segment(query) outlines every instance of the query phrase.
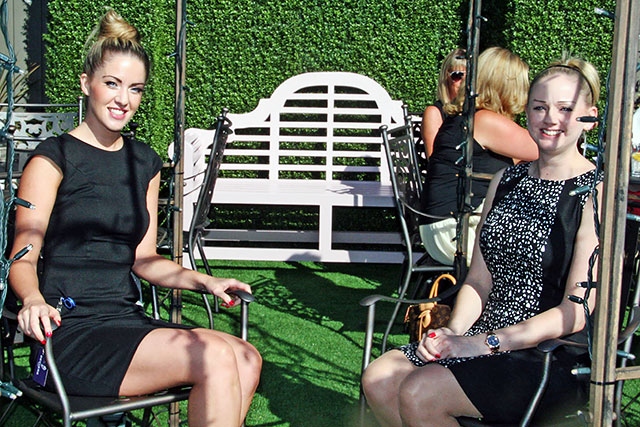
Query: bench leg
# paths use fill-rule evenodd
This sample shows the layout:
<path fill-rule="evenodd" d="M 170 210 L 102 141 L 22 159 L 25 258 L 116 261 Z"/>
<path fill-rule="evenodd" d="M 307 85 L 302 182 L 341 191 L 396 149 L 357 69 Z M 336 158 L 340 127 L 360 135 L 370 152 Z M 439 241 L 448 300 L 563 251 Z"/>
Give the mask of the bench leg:
<path fill-rule="evenodd" d="M 325 204 L 321 204 L 319 208 L 319 251 L 322 259 L 332 253 L 332 219 L 333 209 L 331 205 Z"/>

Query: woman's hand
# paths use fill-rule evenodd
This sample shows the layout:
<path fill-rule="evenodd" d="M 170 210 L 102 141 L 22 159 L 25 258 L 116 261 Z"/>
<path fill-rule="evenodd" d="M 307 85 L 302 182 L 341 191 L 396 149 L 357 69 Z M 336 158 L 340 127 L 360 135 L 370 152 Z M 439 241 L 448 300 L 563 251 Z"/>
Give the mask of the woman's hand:
<path fill-rule="evenodd" d="M 416 351 L 416 355 L 422 360 L 426 362 L 432 362 L 436 360 L 455 357 L 468 357 L 477 356 L 489 353 L 489 349 L 484 342 L 484 335 L 468 336 L 455 335 L 449 328 L 441 328 L 440 329 L 430 330 L 423 337 Z"/>
<path fill-rule="evenodd" d="M 52 329 L 51 320 L 59 327 L 61 324 L 61 317 L 59 312 L 53 307 L 49 305 L 42 299 L 38 299 L 30 302 L 25 302 L 17 317 L 18 323 L 24 334 L 39 341 L 43 344 L 45 343 L 45 337 L 51 337 L 52 333 Z"/>
<path fill-rule="evenodd" d="M 209 276 L 209 277 L 205 285 L 206 291 L 222 299 L 223 301 L 222 305 L 226 307 L 232 307 L 238 302 L 238 297 L 234 295 L 230 295 L 236 290 L 240 290 L 251 294 L 251 289 L 249 285 L 233 278 L 218 278 Z"/>

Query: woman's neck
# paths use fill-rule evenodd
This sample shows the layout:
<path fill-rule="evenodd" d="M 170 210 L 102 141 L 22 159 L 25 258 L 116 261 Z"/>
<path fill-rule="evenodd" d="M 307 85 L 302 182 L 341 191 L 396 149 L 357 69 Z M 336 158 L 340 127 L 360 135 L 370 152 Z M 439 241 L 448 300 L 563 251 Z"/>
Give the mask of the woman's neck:
<path fill-rule="evenodd" d="M 123 146 L 124 140 L 119 132 L 104 131 L 102 132 L 96 130 L 95 126 L 91 126 L 90 121 L 89 122 L 85 120 L 77 127 L 70 132 L 71 135 L 94 147 L 107 151 L 117 151 Z"/>
<path fill-rule="evenodd" d="M 538 159 L 532 162 L 530 170 L 530 174 L 535 177 L 547 180 L 558 181 L 566 180 L 580 175 L 594 168 L 594 165 L 577 151 L 569 156 L 545 156 L 542 152 Z"/>

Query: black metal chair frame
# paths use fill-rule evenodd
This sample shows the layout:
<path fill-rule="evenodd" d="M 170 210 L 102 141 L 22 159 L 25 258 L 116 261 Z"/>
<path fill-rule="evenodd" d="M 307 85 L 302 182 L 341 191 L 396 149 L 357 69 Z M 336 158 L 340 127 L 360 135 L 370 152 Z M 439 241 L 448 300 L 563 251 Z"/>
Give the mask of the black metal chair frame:
<path fill-rule="evenodd" d="M 15 159 L 13 163 L 14 177 L 18 178 L 27 159 L 35 145 L 49 137 L 70 130 L 83 121 L 83 97 L 79 97 L 77 103 L 59 104 L 37 104 L 33 103 L 21 104 L 14 104 L 11 114 L 11 121 L 8 131 L 13 141 Z M 0 103 L 0 125 L 6 117 L 6 111 L 8 104 Z M 7 145 L 6 149 L 8 154 L 9 149 Z"/>
<path fill-rule="evenodd" d="M 426 252 L 419 259 L 414 260 L 414 249 L 421 241 L 419 230 L 419 223 L 422 218 L 446 219 L 442 217 L 435 217 L 420 210 L 420 199 L 422 192 L 422 175 L 418 165 L 418 159 L 414 139 L 413 123 L 405 105 L 405 124 L 390 130 L 386 125 L 380 127 L 389 170 L 405 253 L 400 280 L 398 287 L 398 298 L 391 317 L 387 325 L 382 342 L 382 351 L 385 352 L 387 340 L 412 280 L 418 274 L 418 282 L 412 298 L 417 298 L 421 290 L 420 285 L 426 273 L 435 274 L 455 271 L 454 267 L 435 263 Z"/>
<path fill-rule="evenodd" d="M 118 426 L 124 415 L 135 410 L 144 410 L 140 422 L 141 427 L 152 425 L 153 419 L 152 408 L 180 401 L 188 400 L 191 386 L 178 387 L 151 395 L 118 398 L 102 397 L 72 396 L 68 394 L 61 379 L 53 353 L 51 340 L 47 340 L 44 348 L 49 378 L 55 386 L 56 392 L 44 390 L 31 378 L 26 379 L 18 378 L 14 360 L 13 338 L 16 332 L 17 324 L 15 314 L 5 309 L 3 313 L 2 338 L 2 349 L 7 361 L 3 363 L 2 376 L 16 388 L 16 393 L 6 407 L 4 412 L 0 417 L 0 425 L 4 425 L 11 416 L 18 405 L 26 408 L 37 416 L 33 426 L 43 425 L 71 427 L 75 423 L 82 420 L 97 419 L 111 415 L 117 415 L 113 420 L 113 424 L 104 424 Z"/>
<path fill-rule="evenodd" d="M 204 234 L 206 227 L 210 224 L 209 215 L 211 207 L 211 202 L 222 159 L 226 145 L 228 135 L 232 132 L 231 123 L 227 116 L 229 110 L 225 108 L 217 118 L 215 126 L 215 131 L 208 158 L 207 167 L 204 173 L 204 177 L 199 191 L 197 200 L 187 235 L 186 246 L 192 270 L 198 270 L 195 251 L 197 250 L 207 275 L 213 275 L 204 250 Z M 246 341 L 248 333 L 248 304 L 254 301 L 253 295 L 240 291 L 234 292 L 241 299 L 241 337 Z M 214 327 L 213 311 L 218 312 L 218 301 L 214 296 L 214 308 L 212 309 L 207 294 L 203 293 L 202 298 L 208 316 L 210 329 Z"/>
<path fill-rule="evenodd" d="M 439 302 L 452 296 L 458 291 L 459 286 L 457 285 L 448 289 L 435 298 L 429 299 L 409 299 L 397 298 L 376 294 L 363 298 L 359 304 L 368 308 L 362 366 L 362 373 L 370 363 L 373 343 L 374 328 L 376 316 L 376 303 L 382 301 L 396 304 L 415 304 L 435 301 Z M 537 347 L 544 355 L 541 380 L 535 393 L 532 397 L 526 411 L 517 427 L 527 427 L 531 425 L 539 405 L 546 390 L 550 377 L 550 370 L 554 351 L 563 346 L 570 346 L 586 348 L 586 344 L 574 342 L 558 338 L 541 342 Z M 626 325 L 621 330 L 618 336 L 618 345 L 623 347 L 619 352 L 622 367 L 629 360 L 634 360 L 635 356 L 629 352 L 633 336 L 640 326 L 640 308 L 638 304 L 640 297 L 640 290 L 636 289 L 627 319 Z M 457 420 L 464 427 L 492 427 L 492 424 L 474 418 L 462 417 Z M 616 396 L 616 412 L 620 421 L 621 415 L 621 410 L 620 406 L 623 383 L 621 380 L 617 385 Z M 576 426 L 575 421 L 581 421 L 585 427 L 589 424 L 585 414 L 568 414 L 574 418 L 568 420 L 571 426 Z M 362 423 L 366 420 L 366 399 L 361 389 L 360 398 L 360 419 Z M 576 370 L 574 374 L 582 374 L 589 373 Z M 636 286 L 640 286 L 640 274 Z M 509 427 L 504 424 L 496 427 Z"/>

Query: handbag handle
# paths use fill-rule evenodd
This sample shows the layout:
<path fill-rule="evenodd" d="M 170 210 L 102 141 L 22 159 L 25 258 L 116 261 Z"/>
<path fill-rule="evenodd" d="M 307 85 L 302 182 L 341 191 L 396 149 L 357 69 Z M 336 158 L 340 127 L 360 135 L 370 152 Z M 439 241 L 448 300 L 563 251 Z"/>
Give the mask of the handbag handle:
<path fill-rule="evenodd" d="M 456 284 L 456 280 L 454 276 L 448 273 L 444 273 L 437 277 L 432 286 L 430 291 L 429 298 L 429 299 L 437 297 L 438 293 L 439 284 L 441 280 L 445 279 L 449 280 L 454 286 Z"/>

